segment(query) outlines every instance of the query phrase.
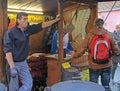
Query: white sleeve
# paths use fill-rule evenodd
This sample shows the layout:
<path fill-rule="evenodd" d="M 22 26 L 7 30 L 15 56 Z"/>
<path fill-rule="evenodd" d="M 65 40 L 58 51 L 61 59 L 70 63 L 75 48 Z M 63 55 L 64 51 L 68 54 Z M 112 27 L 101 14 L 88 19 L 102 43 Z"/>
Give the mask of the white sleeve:
<path fill-rule="evenodd" d="M 69 40 L 69 34 L 68 33 L 64 35 L 63 40 L 63 47 L 66 48 Z"/>

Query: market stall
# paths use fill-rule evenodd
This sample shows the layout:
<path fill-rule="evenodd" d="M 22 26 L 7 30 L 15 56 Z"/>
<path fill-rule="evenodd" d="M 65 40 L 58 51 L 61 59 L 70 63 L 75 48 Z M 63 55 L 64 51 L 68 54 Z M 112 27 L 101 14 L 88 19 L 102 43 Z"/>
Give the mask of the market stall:
<path fill-rule="evenodd" d="M 50 16 L 55 15 L 58 9 L 58 13 L 60 13 L 62 17 L 62 18 L 58 25 L 58 29 L 60 30 L 59 37 L 60 44 L 58 58 L 58 69 L 56 69 L 59 76 L 58 81 L 61 81 L 61 64 L 63 60 L 64 62 L 63 53 L 63 44 L 62 35 L 63 21 L 64 19 L 64 24 L 71 22 L 75 25 L 75 31 L 73 33 L 73 42 L 71 43 L 75 50 L 77 49 L 79 44 L 84 38 L 85 34 L 89 32 L 92 27 L 93 29 L 93 22 L 97 16 L 97 2 L 108 1 L 115 1 L 113 0 L 58 0 L 42 0 L 42 1 L 41 4 L 44 3 L 44 5 L 49 6 L 54 6 L 50 8 L 49 7 L 50 11 L 48 13 L 46 10 L 47 14 L 50 14 Z M 1 13 L 0 14 L 0 27 L 1 31 L 0 36 L 1 42 L 0 42 L 1 47 L 0 56 L 1 61 L 0 64 L 0 81 L 4 83 L 5 83 L 5 64 L 3 51 L 2 46 L 2 41 L 4 32 L 7 30 L 7 6 L 8 0 L 1 0 L 0 3 L 1 3 L 0 8 Z M 39 46 L 42 45 L 42 37 L 44 36 L 44 32 L 42 32 L 36 35 L 33 35 L 30 39 L 30 49 L 29 51 L 30 55 L 37 52 L 42 53 L 48 53 L 48 50 L 44 50 L 45 46 Z M 88 61 L 87 60 L 87 56 L 86 55 L 82 58 L 78 59 L 76 59 L 80 61 L 75 62 L 77 63 L 73 62 L 75 64 L 80 64 L 81 62 L 80 60 L 85 60 L 84 62 Z M 38 44 L 39 38 L 41 39 L 39 43 Z M 46 76 L 46 73 L 44 73 L 41 75 L 45 74 Z M 88 64 L 84 64 L 87 65 L 88 67 Z M 50 70 L 51 69 L 46 69 L 48 70 Z M 52 11 L 52 14 L 50 12 Z M 40 59 L 39 59 L 40 61 L 42 60 Z M 36 75 L 35 72 L 34 75 Z M 41 73 L 39 73 L 40 76 Z M 31 0 L 27 0 L 29 1 Z M 41 0 L 39 0 L 40 2 Z M 50 2 L 52 1 L 52 3 Z M 35 6 L 34 4 L 33 6 Z M 47 7 L 46 9 L 48 9 Z M 53 11 L 51 10 L 55 10 Z M 76 45 L 77 43 L 77 47 Z M 30 62 L 29 60 L 28 62 Z M 45 69 L 47 68 L 43 68 Z M 46 2 L 48 3 L 45 3 Z M 79 36 L 80 35 L 82 36 Z M 81 40 L 78 40 L 79 39 Z M 46 63 L 45 64 L 46 66 Z"/>

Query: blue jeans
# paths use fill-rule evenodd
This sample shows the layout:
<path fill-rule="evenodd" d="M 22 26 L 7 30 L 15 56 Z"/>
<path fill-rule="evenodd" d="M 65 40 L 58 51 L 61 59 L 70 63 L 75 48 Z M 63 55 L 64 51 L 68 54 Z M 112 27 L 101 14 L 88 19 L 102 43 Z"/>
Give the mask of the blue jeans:
<path fill-rule="evenodd" d="M 26 61 L 22 61 L 24 62 L 15 62 L 15 66 L 18 72 L 18 76 L 14 78 L 11 77 L 10 79 L 9 86 L 9 91 L 31 91 L 33 83 L 32 77 L 30 72 Z M 18 78 L 19 76 L 21 83 L 22 81 L 22 85 L 19 89 L 19 83 L 18 85 L 19 81 Z"/>
<path fill-rule="evenodd" d="M 5 85 L 1 83 L 0 84 L 0 91 L 5 91 Z"/>
<path fill-rule="evenodd" d="M 90 77 L 90 81 L 97 83 L 98 83 L 98 79 L 100 75 L 101 77 L 101 82 L 105 89 L 105 91 L 111 91 L 109 86 L 110 78 L 111 71 L 111 67 L 106 67 L 108 68 L 96 69 L 89 69 Z"/>
<path fill-rule="evenodd" d="M 111 73 L 111 78 L 113 81 L 115 74 L 115 72 L 117 68 L 118 62 L 114 62 L 113 60 L 113 63 Z"/>

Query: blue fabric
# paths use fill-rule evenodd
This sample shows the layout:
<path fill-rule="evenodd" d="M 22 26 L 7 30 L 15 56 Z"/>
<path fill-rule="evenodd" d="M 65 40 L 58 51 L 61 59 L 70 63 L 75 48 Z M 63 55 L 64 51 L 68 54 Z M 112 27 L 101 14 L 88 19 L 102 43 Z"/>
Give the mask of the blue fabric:
<path fill-rule="evenodd" d="M 58 35 L 58 31 L 56 31 L 53 36 L 52 40 L 51 49 L 50 53 L 53 54 L 57 54 L 58 49 L 57 46 Z M 66 52 L 67 53 L 71 53 L 69 52 L 73 50 L 73 49 L 69 41 L 66 49 L 65 48 Z"/>
<path fill-rule="evenodd" d="M 116 32 L 118 31 L 116 30 L 112 33 L 119 46 L 120 46 L 120 33 Z"/>
<path fill-rule="evenodd" d="M 42 29 L 41 24 L 35 24 L 37 25 L 32 25 L 27 27 L 27 29 L 23 32 L 16 26 L 13 28 L 7 31 L 6 32 L 3 39 L 3 45 L 4 53 L 11 52 L 14 60 L 14 62 L 20 62 L 26 59 L 28 55 L 29 40 L 29 36 L 38 32 Z"/>
<path fill-rule="evenodd" d="M 44 91 L 105 91 L 105 89 L 100 85 L 92 82 L 77 80 L 70 80 L 68 81 L 64 81 L 57 83 L 52 86 L 50 90 L 48 89 Z"/>
<path fill-rule="evenodd" d="M 15 62 L 15 66 L 17 70 L 19 76 L 22 83 L 22 85 L 19 89 L 18 81 L 19 83 L 18 78 L 18 76 L 14 77 L 15 78 L 11 77 L 10 80 L 9 87 L 9 91 L 31 91 L 33 83 L 32 77 L 30 72 L 26 61 L 22 62 Z"/>
<path fill-rule="evenodd" d="M 5 91 L 5 85 L 1 83 L 0 84 L 0 91 Z"/>
<path fill-rule="evenodd" d="M 15 77 L 18 75 L 16 68 L 11 68 L 10 71 L 10 76 L 14 78 Z"/>
<path fill-rule="evenodd" d="M 51 49 L 50 53 L 52 54 L 56 54 L 57 52 L 57 45 L 58 35 L 58 31 L 56 31 L 53 35 L 51 47 Z"/>
<path fill-rule="evenodd" d="M 16 76 L 13 78 L 14 77 L 10 77 L 9 86 L 9 91 L 18 91 L 19 86 L 18 83 L 18 75 Z"/>
<path fill-rule="evenodd" d="M 104 91 L 109 91 L 109 86 L 110 78 L 111 71 L 111 67 L 106 67 L 108 68 L 98 69 L 89 69 L 90 73 L 89 71 L 90 75 L 90 81 L 97 83 L 98 83 L 98 79 L 100 75 L 101 77 L 101 82 L 103 86 L 104 86 L 106 90 Z M 106 88 L 107 86 L 108 88 Z"/>

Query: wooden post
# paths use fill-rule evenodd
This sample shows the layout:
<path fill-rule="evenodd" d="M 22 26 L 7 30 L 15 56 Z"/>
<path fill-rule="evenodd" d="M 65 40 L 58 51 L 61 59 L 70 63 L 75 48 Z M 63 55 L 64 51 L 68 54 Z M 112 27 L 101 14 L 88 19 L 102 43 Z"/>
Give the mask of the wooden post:
<path fill-rule="evenodd" d="M 63 4 L 62 0 L 58 0 L 58 14 L 60 14 L 61 18 L 58 24 L 59 40 L 59 53 L 58 57 L 59 57 L 58 61 L 60 62 L 58 62 L 59 70 L 58 72 L 59 76 L 58 81 L 61 81 L 61 73 L 62 69 L 61 71 L 61 66 L 63 59 Z"/>
<path fill-rule="evenodd" d="M 3 39 L 3 35 L 4 33 L 7 29 L 7 23 L 8 25 L 7 21 L 8 17 L 7 19 L 7 0 L 0 0 L 0 82 L 3 82 L 4 84 L 5 80 L 5 64 L 3 52 L 3 42 L 2 44 Z"/>
<path fill-rule="evenodd" d="M 87 24 L 86 31 L 87 34 L 91 29 L 95 28 L 94 27 L 94 22 L 98 15 L 97 13 L 98 7 L 97 8 L 98 4 L 97 4 L 91 7 L 91 15 L 89 20 Z"/>

